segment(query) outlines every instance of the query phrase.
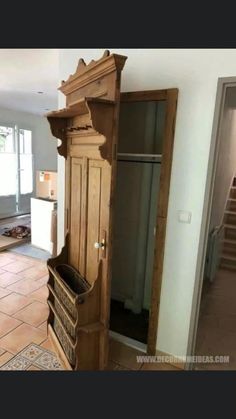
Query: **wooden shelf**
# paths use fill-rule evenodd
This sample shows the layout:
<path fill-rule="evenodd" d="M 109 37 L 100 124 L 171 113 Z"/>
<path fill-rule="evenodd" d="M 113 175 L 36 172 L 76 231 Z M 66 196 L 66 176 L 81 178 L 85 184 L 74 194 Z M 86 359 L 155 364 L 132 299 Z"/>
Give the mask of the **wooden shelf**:
<path fill-rule="evenodd" d="M 50 112 L 45 115 L 48 118 L 72 118 L 75 116 L 83 115 L 90 112 L 89 108 L 89 104 L 95 104 L 99 106 L 99 104 L 113 106 L 116 104 L 113 100 L 109 100 L 100 98 L 89 97 L 85 97 L 78 100 L 71 105 L 67 107 L 62 109 L 58 109 L 58 111 L 54 111 Z"/>
<path fill-rule="evenodd" d="M 59 110 L 53 111 L 47 114 L 46 115 L 47 118 L 72 118 L 72 117 L 86 114 L 90 112 L 89 105 L 90 104 L 95 104 L 100 105 L 98 104 L 113 106 L 115 105 L 115 102 L 110 100 L 99 98 L 89 97 L 85 97 L 76 101 L 72 104 L 65 108 Z"/>

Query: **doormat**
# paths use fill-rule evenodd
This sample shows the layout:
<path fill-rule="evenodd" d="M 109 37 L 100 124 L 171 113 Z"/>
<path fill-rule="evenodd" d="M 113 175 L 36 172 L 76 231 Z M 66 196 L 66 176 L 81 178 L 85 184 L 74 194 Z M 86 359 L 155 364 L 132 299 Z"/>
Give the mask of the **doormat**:
<path fill-rule="evenodd" d="M 24 226 L 30 228 L 31 226 L 31 216 L 29 215 L 30 216 L 26 215 L 28 216 L 16 217 L 18 218 L 14 217 L 13 220 L 15 221 L 11 222 L 6 222 L 7 223 L 1 222 L 0 225 L 0 233 L 1 235 L 8 230 L 12 229 L 20 225 L 20 226 Z M 7 220 L 9 221 L 9 219 Z"/>
<path fill-rule="evenodd" d="M 37 370 L 62 370 L 64 369 L 58 359 L 54 353 L 35 344 L 31 343 L 15 356 L 1 367 L 0 370 L 15 370 L 13 371 L 22 370 L 33 370 L 34 368 Z"/>

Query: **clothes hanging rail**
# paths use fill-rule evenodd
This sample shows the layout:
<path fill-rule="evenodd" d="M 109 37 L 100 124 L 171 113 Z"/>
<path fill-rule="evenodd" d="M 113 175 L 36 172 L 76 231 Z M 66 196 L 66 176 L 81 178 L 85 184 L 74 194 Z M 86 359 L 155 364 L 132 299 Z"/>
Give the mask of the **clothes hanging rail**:
<path fill-rule="evenodd" d="M 162 155 L 160 154 L 144 154 L 126 153 L 118 153 L 117 155 L 117 159 L 118 161 L 131 162 L 150 163 L 158 163 L 160 164 L 162 159 Z"/>

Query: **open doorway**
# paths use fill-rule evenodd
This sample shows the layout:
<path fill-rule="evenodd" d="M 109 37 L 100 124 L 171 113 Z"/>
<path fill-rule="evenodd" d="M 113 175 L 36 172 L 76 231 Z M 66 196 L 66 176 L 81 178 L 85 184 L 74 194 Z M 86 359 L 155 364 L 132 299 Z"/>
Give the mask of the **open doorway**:
<path fill-rule="evenodd" d="M 195 355 L 201 356 L 222 357 L 219 363 L 216 357 L 214 362 L 193 365 L 195 369 L 213 369 L 232 370 L 236 369 L 236 315 L 235 306 L 236 284 L 235 280 L 236 268 L 236 152 L 236 80 L 231 80 L 227 83 L 224 79 L 219 82 L 218 100 L 218 115 L 215 119 L 216 139 L 215 150 L 212 150 L 213 166 L 213 173 L 210 191 L 211 198 L 208 210 L 208 224 L 205 237 L 205 249 L 206 255 L 203 266 L 203 279 L 201 295 L 199 306 L 199 315 L 198 326 L 196 330 L 196 340 Z"/>
<path fill-rule="evenodd" d="M 117 339 L 124 340 L 150 353 L 155 353 L 157 323 L 158 318 L 165 236 L 165 224 L 167 212 L 171 164 L 173 145 L 174 125 L 176 113 L 177 89 L 170 89 L 165 91 L 157 91 L 125 93 L 121 94 L 119 125 L 119 135 L 117 159 L 117 171 L 114 210 L 114 229 L 112 269 L 110 318 L 110 329 Z"/>

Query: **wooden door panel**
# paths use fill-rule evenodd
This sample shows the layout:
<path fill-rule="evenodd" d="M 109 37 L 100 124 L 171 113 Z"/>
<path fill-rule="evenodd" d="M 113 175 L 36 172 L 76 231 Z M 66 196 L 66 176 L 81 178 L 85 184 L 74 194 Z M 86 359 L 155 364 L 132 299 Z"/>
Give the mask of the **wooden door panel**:
<path fill-rule="evenodd" d="M 87 206 L 87 234 L 86 232 L 87 240 L 86 263 L 86 277 L 89 282 L 94 282 L 97 276 L 98 270 L 98 266 L 100 259 L 104 259 L 107 253 L 107 243 L 104 243 L 104 249 L 99 249 L 95 248 L 95 243 L 102 243 L 102 240 L 106 240 L 109 218 L 109 214 L 108 209 L 110 197 L 110 184 L 111 174 L 110 165 L 108 168 L 106 162 L 102 160 L 89 160 L 88 165 L 88 183 Z"/>
<path fill-rule="evenodd" d="M 96 279 L 97 273 L 97 268 L 99 261 L 99 249 L 94 248 L 95 242 L 99 242 L 99 232 L 101 212 L 101 190 L 102 186 L 101 182 L 102 178 L 102 171 L 101 167 L 94 165 L 90 160 L 88 167 L 88 187 L 87 216 L 87 248 L 86 257 L 86 276 L 87 280 L 91 283 Z"/>
<path fill-rule="evenodd" d="M 74 268 L 79 269 L 80 265 L 81 253 L 81 224 L 82 206 L 83 182 L 83 158 L 71 158 L 71 189 L 73 192 L 71 195 L 70 220 L 70 231 L 74 232 L 70 236 L 70 249 L 69 253 L 70 257 L 70 263 Z"/>

